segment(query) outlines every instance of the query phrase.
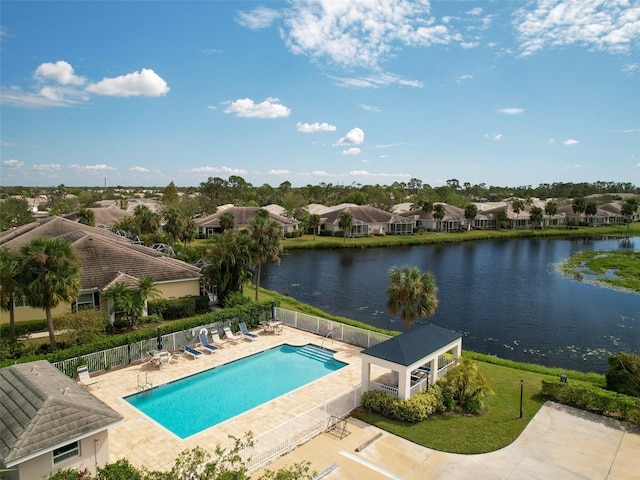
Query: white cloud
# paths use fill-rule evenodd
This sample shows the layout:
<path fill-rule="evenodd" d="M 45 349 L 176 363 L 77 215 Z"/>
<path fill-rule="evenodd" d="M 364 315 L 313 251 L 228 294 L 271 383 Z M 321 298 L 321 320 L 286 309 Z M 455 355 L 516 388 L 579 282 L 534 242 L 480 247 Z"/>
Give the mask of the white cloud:
<path fill-rule="evenodd" d="M 330 76 L 329 78 L 333 79 L 338 86 L 354 88 L 378 88 L 393 85 L 407 86 L 417 88 L 423 88 L 423 83 L 419 81 L 406 79 L 394 74 L 382 72 L 375 72 L 373 74 L 361 77 L 344 77 Z"/>
<path fill-rule="evenodd" d="M 58 61 L 55 63 L 44 63 L 37 67 L 33 77 L 37 80 L 44 81 L 53 80 L 62 85 L 74 85 L 78 86 L 84 84 L 86 80 L 84 77 L 75 75 L 73 67 L 66 61 Z"/>
<path fill-rule="evenodd" d="M 311 174 L 315 176 L 325 177 L 329 175 L 329 173 L 325 171 L 319 171 L 315 170 L 317 171 L 312 171 Z"/>
<path fill-rule="evenodd" d="M 342 151 L 342 155 L 358 155 L 361 153 L 361 149 L 356 147 L 353 147 Z"/>
<path fill-rule="evenodd" d="M 248 171 L 243 169 L 233 168 L 224 166 L 220 167 L 213 167 L 205 166 L 184 170 L 179 170 L 180 172 L 187 173 L 197 173 L 195 174 L 204 173 L 215 173 L 213 174 L 220 173 L 231 175 L 236 175 L 240 176 L 248 173 Z"/>
<path fill-rule="evenodd" d="M 521 8 L 513 16 L 522 56 L 529 56 L 543 49 L 571 45 L 577 45 L 598 50 L 616 53 L 629 51 L 640 37 L 640 4 L 623 0 L 568 0 L 560 1 L 539 1 L 535 9 Z"/>
<path fill-rule="evenodd" d="M 336 143 L 336 145 L 358 145 L 364 142 L 364 133 L 362 129 L 356 127 L 351 130 L 343 137 L 339 139 Z"/>
<path fill-rule="evenodd" d="M 580 164 L 575 164 L 571 165 L 567 165 L 563 167 L 563 169 L 570 170 L 582 168 L 582 165 Z"/>
<path fill-rule="evenodd" d="M 248 12 L 238 12 L 236 16 L 236 22 L 242 26 L 253 30 L 257 30 L 269 27 L 280 17 L 280 13 L 276 10 L 264 7 L 258 7 Z"/>
<path fill-rule="evenodd" d="M 435 44 L 447 44 L 460 40 L 459 35 L 453 32 L 445 25 L 438 25 L 435 18 L 430 13 L 430 3 L 407 0 L 342 1 L 309 0 L 295 3 L 287 13 L 281 33 L 288 48 L 295 54 L 305 55 L 317 60 L 328 59 L 330 63 L 348 67 L 364 67 L 376 70 L 402 46 L 429 46 Z"/>
<path fill-rule="evenodd" d="M 364 109 L 364 110 L 378 113 L 383 111 L 383 110 L 377 107 L 369 105 L 361 104 L 360 103 L 360 108 Z"/>
<path fill-rule="evenodd" d="M 45 172 L 50 171 L 58 171 L 62 168 L 60 164 L 35 164 L 37 165 L 33 165 L 33 169 L 37 171 Z"/>
<path fill-rule="evenodd" d="M 19 168 L 23 167 L 24 163 L 24 162 L 17 160 L 13 159 L 9 159 L 2 162 L 2 165 L 6 167 L 15 168 Z"/>
<path fill-rule="evenodd" d="M 207 108 L 209 110 L 217 110 L 217 107 L 213 105 L 208 105 Z"/>
<path fill-rule="evenodd" d="M 223 53 L 223 50 L 217 49 L 203 49 L 201 52 L 206 55 L 212 55 L 216 54 Z"/>
<path fill-rule="evenodd" d="M 135 166 L 129 169 L 129 170 L 134 172 L 141 173 L 148 173 L 151 171 L 145 167 Z"/>
<path fill-rule="evenodd" d="M 552 139 L 549 139 L 547 143 L 548 145 L 552 145 L 555 144 L 555 139 L 551 138 Z"/>
<path fill-rule="evenodd" d="M 456 83 L 460 84 L 468 80 L 469 80 L 473 79 L 473 75 L 469 74 L 464 74 L 456 77 Z"/>
<path fill-rule="evenodd" d="M 68 167 L 75 170 L 90 172 L 95 171 L 113 171 L 118 169 L 108 166 L 104 164 L 90 165 L 84 165 L 72 164 Z"/>
<path fill-rule="evenodd" d="M 498 110 L 498 114 L 499 113 L 510 116 L 515 115 L 521 115 L 524 111 L 524 109 L 516 107 L 510 107 L 508 108 L 502 108 Z"/>
<path fill-rule="evenodd" d="M 326 132 L 331 131 L 336 131 L 336 126 L 329 124 L 325 122 L 321 123 L 316 122 L 312 124 L 307 123 L 303 123 L 297 122 L 296 127 L 297 131 L 304 133 Z"/>
<path fill-rule="evenodd" d="M 255 103 L 252 99 L 246 98 L 237 100 L 231 103 L 223 112 L 233 114 L 238 117 L 270 119 L 287 117 L 291 114 L 291 109 L 279 103 L 279 99 L 270 97 L 260 103 Z"/>
<path fill-rule="evenodd" d="M 410 174 L 398 173 L 372 173 L 365 170 L 357 170 L 355 171 L 350 171 L 348 175 L 353 176 L 368 178 L 410 178 L 411 176 Z"/>
<path fill-rule="evenodd" d="M 35 92 L 25 92 L 20 87 L 14 86 L 9 87 L 2 87 L 0 94 L 0 100 L 2 104 L 10 105 L 22 108 L 64 107 L 76 105 L 87 100 L 88 96 L 81 91 L 73 87 L 59 86 L 60 87 L 46 86 L 41 88 Z"/>
<path fill-rule="evenodd" d="M 488 134 L 484 134 L 484 138 L 489 139 L 495 141 L 500 141 L 502 138 L 502 134 L 496 134 L 494 133 L 490 134 L 486 133 Z"/>
<path fill-rule="evenodd" d="M 94 93 L 99 95 L 125 97 L 136 96 L 149 96 L 153 97 L 166 95 L 170 89 L 165 81 L 151 69 L 142 68 L 142 70 L 113 78 L 105 78 L 99 82 L 89 85 L 86 89 L 87 92 Z"/>
<path fill-rule="evenodd" d="M 272 169 L 267 173 L 270 175 L 290 175 L 292 172 L 288 170 L 283 169 L 277 170 L 279 169 Z"/>
<path fill-rule="evenodd" d="M 569 146 L 574 145 L 580 143 L 577 140 L 573 139 L 568 139 L 563 142 L 565 144 L 563 145 Z"/>

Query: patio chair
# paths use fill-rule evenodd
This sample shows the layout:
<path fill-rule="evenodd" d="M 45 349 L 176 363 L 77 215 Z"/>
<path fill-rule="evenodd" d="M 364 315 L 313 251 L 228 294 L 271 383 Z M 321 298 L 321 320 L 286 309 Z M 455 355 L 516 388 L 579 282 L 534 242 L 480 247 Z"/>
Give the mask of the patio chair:
<path fill-rule="evenodd" d="M 225 335 L 226 338 L 235 343 L 236 343 L 241 340 L 242 340 L 243 336 L 236 335 L 232 332 L 229 326 L 227 326 L 223 328 Z"/>
<path fill-rule="evenodd" d="M 162 351 L 160 352 L 159 353 L 159 357 L 157 362 L 157 366 L 160 367 L 164 364 L 168 364 L 170 360 L 171 356 L 170 357 L 170 352 L 166 351 Z"/>
<path fill-rule="evenodd" d="M 202 329 L 199 333 L 200 344 L 204 352 L 205 351 L 211 353 L 215 352 L 216 351 L 220 349 L 216 346 L 210 344 L 207 339 L 207 331 L 206 329 Z"/>
<path fill-rule="evenodd" d="M 259 339 L 258 335 L 252 333 L 248 331 L 248 329 L 246 325 L 247 324 L 243 322 L 239 323 L 239 325 L 242 338 L 243 337 L 248 340 L 253 341 Z"/>
<path fill-rule="evenodd" d="M 199 357 L 204 354 L 200 351 L 188 345 L 187 345 L 183 348 L 184 354 L 184 355 L 188 355 L 195 359 L 199 358 Z"/>
<path fill-rule="evenodd" d="M 220 338 L 218 331 L 212 329 L 211 333 L 212 343 L 217 346 L 223 347 L 230 342 L 228 341 Z"/>
<path fill-rule="evenodd" d="M 99 386 L 99 382 L 96 380 L 90 377 L 88 366 L 84 365 L 77 367 L 78 377 L 79 382 L 88 387 L 94 386 Z"/>

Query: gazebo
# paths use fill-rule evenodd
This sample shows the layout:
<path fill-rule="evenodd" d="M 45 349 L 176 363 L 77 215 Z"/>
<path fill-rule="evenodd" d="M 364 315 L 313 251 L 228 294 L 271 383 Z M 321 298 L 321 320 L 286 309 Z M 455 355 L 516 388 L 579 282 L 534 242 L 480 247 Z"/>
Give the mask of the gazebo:
<path fill-rule="evenodd" d="M 406 399 L 428 387 L 429 383 L 434 383 L 445 374 L 448 368 L 456 363 L 461 354 L 462 348 L 462 338 L 460 334 L 431 324 L 416 325 L 409 331 L 361 351 L 362 363 L 362 391 L 375 390 L 383 390 L 402 399 Z M 371 381 L 371 365 L 381 366 L 392 371 L 392 380 L 390 384 Z"/>

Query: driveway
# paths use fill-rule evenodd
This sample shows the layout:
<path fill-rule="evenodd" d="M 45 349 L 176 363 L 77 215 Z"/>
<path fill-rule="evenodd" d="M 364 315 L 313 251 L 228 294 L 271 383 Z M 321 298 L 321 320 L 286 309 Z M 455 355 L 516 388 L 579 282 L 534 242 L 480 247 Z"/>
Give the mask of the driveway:
<path fill-rule="evenodd" d="M 475 455 L 449 454 L 422 447 L 354 419 L 349 420 L 349 435 L 341 439 L 334 434 L 322 434 L 265 468 L 273 470 L 305 460 L 312 461 L 312 468 L 319 473 L 318 477 L 330 480 L 347 479 L 373 480 L 390 478 L 412 480 L 425 479 L 468 480 L 562 479 L 627 480 L 640 477 L 640 429 L 631 425 L 548 401 L 537 413 L 523 432 L 512 444 L 498 451 Z"/>

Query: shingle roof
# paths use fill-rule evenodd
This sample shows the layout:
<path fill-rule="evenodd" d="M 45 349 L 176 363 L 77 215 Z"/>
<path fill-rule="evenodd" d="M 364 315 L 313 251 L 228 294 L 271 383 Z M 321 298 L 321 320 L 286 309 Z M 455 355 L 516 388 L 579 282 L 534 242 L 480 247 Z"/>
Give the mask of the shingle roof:
<path fill-rule="evenodd" d="M 430 324 L 423 324 L 415 326 L 409 331 L 368 348 L 360 353 L 367 355 L 389 361 L 399 365 L 408 366 L 417 362 L 432 353 L 461 338 L 461 334 Z"/>
<path fill-rule="evenodd" d="M 119 423 L 123 417 L 46 361 L 39 361 L 15 365 L 0 369 L 0 451 L 1 463 L 8 467 L 18 464 L 24 459 L 46 452 L 66 442 L 81 438 Z"/>
<path fill-rule="evenodd" d="M 331 210 L 322 215 L 323 223 L 330 224 L 338 224 L 340 220 L 340 214 L 345 211 L 351 213 L 356 221 L 360 221 L 364 223 L 392 223 L 394 220 L 399 221 L 397 216 L 385 211 L 368 205 L 358 206 L 354 206 L 350 205 L 343 208 Z"/>
<path fill-rule="evenodd" d="M 200 277 L 199 268 L 186 263 L 166 256 L 156 250 L 140 245 L 132 244 L 126 239 L 101 228 L 91 227 L 60 217 L 54 217 L 41 222 L 20 227 L 18 234 L 6 239 L 0 237 L 0 244 L 16 251 L 24 244 L 36 237 L 48 237 L 63 238 L 71 242 L 74 251 L 78 254 L 82 268 L 80 277 L 82 290 L 98 289 L 103 290 L 119 276 L 124 274 L 137 278 L 145 275 L 153 278 L 155 282 L 188 280 Z"/>
<path fill-rule="evenodd" d="M 219 220 L 222 215 L 226 213 L 230 213 L 234 216 L 235 222 L 235 227 L 245 227 L 250 225 L 251 220 L 255 217 L 256 213 L 259 209 L 258 207 L 237 207 L 233 206 L 223 210 L 218 209 L 216 213 L 197 219 L 195 224 L 198 226 L 219 226 Z M 299 223 L 297 220 L 289 218 L 270 212 L 269 213 L 269 217 L 274 221 L 280 225 L 295 225 Z"/>

